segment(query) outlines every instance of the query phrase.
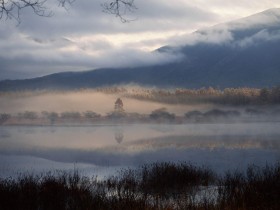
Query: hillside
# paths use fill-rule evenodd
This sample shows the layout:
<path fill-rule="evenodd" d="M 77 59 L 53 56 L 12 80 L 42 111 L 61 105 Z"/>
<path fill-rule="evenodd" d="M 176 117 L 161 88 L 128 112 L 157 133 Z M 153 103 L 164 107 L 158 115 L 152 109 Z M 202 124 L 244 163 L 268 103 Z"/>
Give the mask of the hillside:
<path fill-rule="evenodd" d="M 136 84 L 149 86 L 168 87 L 176 87 L 195 88 L 211 86 L 219 88 L 244 86 L 249 87 L 267 87 L 278 86 L 280 83 L 280 9 L 271 9 L 245 18 L 199 30 L 184 37 L 184 44 L 177 46 L 165 46 L 151 53 L 168 53 L 182 56 L 177 62 L 166 64 L 133 68 L 103 69 L 81 72 L 74 72 L 58 73 L 37 78 L 22 80 L 6 80 L 0 82 L 0 91 L 12 90 L 33 89 L 66 89 L 91 88 L 105 86 L 129 84 Z"/>

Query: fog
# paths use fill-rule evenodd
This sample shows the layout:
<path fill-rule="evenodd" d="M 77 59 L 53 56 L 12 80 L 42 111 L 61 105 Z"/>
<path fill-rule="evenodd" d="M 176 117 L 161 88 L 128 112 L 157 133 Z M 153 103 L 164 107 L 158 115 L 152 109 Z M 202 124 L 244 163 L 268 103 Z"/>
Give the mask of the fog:
<path fill-rule="evenodd" d="M 1 113 L 6 113 L 15 114 L 20 112 L 29 111 L 33 111 L 39 113 L 43 111 L 54 112 L 60 113 L 66 111 L 73 111 L 84 112 L 90 110 L 100 114 L 104 115 L 114 110 L 114 104 L 117 98 L 122 95 L 116 94 L 107 94 L 94 91 L 86 91 L 81 91 L 39 92 L 30 92 L 14 93 L 1 95 L 0 100 Z M 150 114 L 153 110 L 161 108 L 166 107 L 169 111 L 178 115 L 183 115 L 188 111 L 195 109 L 207 109 L 213 106 L 203 104 L 194 106 L 192 105 L 184 105 L 176 104 L 172 105 L 168 104 L 163 104 L 155 102 L 140 100 L 129 98 L 122 98 L 124 105 L 125 112 L 132 113 L 136 112 L 142 114 Z"/>
<path fill-rule="evenodd" d="M 222 174 L 227 170 L 245 170 L 249 164 L 263 165 L 268 164 L 273 164 L 280 161 L 280 114 L 278 105 L 258 105 L 234 106 L 188 101 L 177 103 L 159 103 L 149 97 L 149 91 L 143 90 L 137 100 L 137 87 L 130 87 L 125 92 L 117 91 L 113 88 L 98 90 L 61 91 L 44 91 L 1 93 L 0 100 L 2 123 L 0 127 L 0 177 L 13 176 L 19 172 L 38 173 L 57 170 L 72 170 L 76 169 L 91 176 L 95 174 L 102 177 L 115 173 L 117 169 L 125 167 L 136 167 L 142 164 L 165 161 L 180 162 L 185 161 L 194 164 L 207 166 Z M 121 96 L 124 112 L 128 114 L 123 119 L 129 118 L 129 113 L 140 113 L 136 121 L 123 121 L 118 118 L 110 118 L 108 114 L 115 111 L 115 102 Z M 91 121 L 83 115 L 69 121 L 60 117 L 62 112 L 76 112 L 83 113 L 87 111 L 95 112 L 101 115 Z M 59 113 L 58 120 L 53 122 L 43 119 L 43 111 Z M 32 119 L 18 118 L 18 114 L 26 111 L 36 112 L 40 118 Z M 3 112 L 11 115 L 10 121 L 3 121 Z M 133 95 L 128 92 L 135 88 Z M 140 99 L 144 95 L 146 99 Z"/>
<path fill-rule="evenodd" d="M 3 172 L 2 176 L 9 175 L 22 170 L 26 170 L 29 172 L 39 172 L 57 169 L 64 170 L 74 169 L 74 167 L 88 174 L 92 174 L 96 173 L 100 176 L 104 175 L 112 174 L 116 168 L 127 167 L 136 167 L 142 164 L 163 161 L 171 161 L 176 162 L 185 161 L 200 165 L 204 165 L 220 172 L 237 169 L 243 170 L 250 164 L 262 165 L 275 163 L 280 160 L 280 145 L 279 138 L 280 136 L 279 123 L 244 123 L 240 124 L 197 124 L 175 125 L 125 125 L 119 126 L 57 127 L 40 127 L 12 126 L 0 127 L 1 131 L 0 142 L 0 157 L 1 155 L 0 167 Z"/>

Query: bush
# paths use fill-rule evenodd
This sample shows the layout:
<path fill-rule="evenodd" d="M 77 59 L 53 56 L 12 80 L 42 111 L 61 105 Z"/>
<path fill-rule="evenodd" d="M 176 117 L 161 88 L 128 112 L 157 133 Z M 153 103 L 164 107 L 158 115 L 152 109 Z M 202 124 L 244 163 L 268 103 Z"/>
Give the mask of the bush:
<path fill-rule="evenodd" d="M 172 114 L 166 111 L 168 110 L 165 108 L 159 108 L 161 109 L 157 109 L 151 112 L 153 113 L 150 114 L 150 118 L 154 120 L 167 120 L 171 121 L 175 119 L 175 114 Z"/>
<path fill-rule="evenodd" d="M 9 114 L 4 113 L 0 114 L 0 125 L 7 121 L 10 117 L 11 119 L 11 115 Z"/>
<path fill-rule="evenodd" d="M 89 119 L 93 119 L 100 118 L 101 115 L 96 113 L 92 111 L 87 111 L 83 113 L 84 116 Z"/>
<path fill-rule="evenodd" d="M 54 112 L 50 112 L 44 111 L 43 110 L 42 115 L 48 119 L 49 119 L 51 124 L 55 124 L 54 123 L 59 117 L 58 113 Z"/>
<path fill-rule="evenodd" d="M 78 112 L 62 112 L 60 115 L 62 119 L 79 119 L 81 116 L 82 115 Z"/>
<path fill-rule="evenodd" d="M 36 112 L 30 111 L 26 111 L 23 113 L 18 113 L 18 118 L 26 119 L 30 120 L 34 120 L 38 118 L 38 116 Z"/>

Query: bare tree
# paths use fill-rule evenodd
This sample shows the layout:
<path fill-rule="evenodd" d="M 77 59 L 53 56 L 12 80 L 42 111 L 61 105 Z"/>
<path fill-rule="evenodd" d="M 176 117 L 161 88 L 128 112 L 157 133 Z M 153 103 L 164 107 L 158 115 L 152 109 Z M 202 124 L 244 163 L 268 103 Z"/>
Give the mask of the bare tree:
<path fill-rule="evenodd" d="M 16 19 L 20 24 L 20 18 L 22 9 L 31 8 L 36 15 L 44 17 L 49 17 L 53 16 L 53 12 L 45 5 L 48 0 L 0 0 L 0 19 L 6 18 L 7 19 Z M 109 0 L 109 2 L 106 2 L 101 5 L 105 13 L 113 14 L 123 22 L 128 22 L 132 20 L 126 18 L 128 13 L 132 13 L 133 11 L 137 9 L 134 3 L 134 0 Z M 67 10 L 72 4 L 75 0 L 58 0 L 58 6 L 64 7 Z"/>

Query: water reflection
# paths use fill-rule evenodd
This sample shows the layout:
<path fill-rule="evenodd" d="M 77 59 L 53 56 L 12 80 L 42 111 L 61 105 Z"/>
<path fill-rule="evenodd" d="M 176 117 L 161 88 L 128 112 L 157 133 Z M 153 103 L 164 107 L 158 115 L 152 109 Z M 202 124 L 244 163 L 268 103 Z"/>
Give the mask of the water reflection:
<path fill-rule="evenodd" d="M 11 135 L 8 131 L 3 128 L 0 127 L 0 139 L 8 138 L 12 136 Z"/>
<path fill-rule="evenodd" d="M 67 169 L 71 168 L 74 163 L 89 171 L 94 169 L 94 171 L 104 168 L 134 166 L 157 161 L 185 161 L 209 166 L 217 171 L 221 171 L 238 168 L 246 168 L 249 163 L 261 165 L 268 163 L 274 163 L 280 160 L 280 123 L 263 123 L 251 124 L 200 124 L 178 125 L 135 125 L 113 126 L 63 127 L 1 127 L 0 144 L 0 176 L 10 171 L 20 171 L 23 169 L 34 170 Z"/>
<path fill-rule="evenodd" d="M 124 137 L 122 132 L 116 132 L 115 135 L 115 140 L 120 144 L 123 140 Z"/>
<path fill-rule="evenodd" d="M 124 138 L 124 132 L 122 128 L 118 127 L 115 128 L 115 133 L 114 134 L 116 142 L 120 144 L 123 140 Z"/>

